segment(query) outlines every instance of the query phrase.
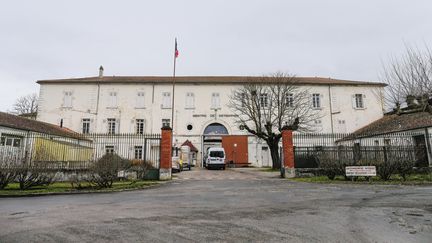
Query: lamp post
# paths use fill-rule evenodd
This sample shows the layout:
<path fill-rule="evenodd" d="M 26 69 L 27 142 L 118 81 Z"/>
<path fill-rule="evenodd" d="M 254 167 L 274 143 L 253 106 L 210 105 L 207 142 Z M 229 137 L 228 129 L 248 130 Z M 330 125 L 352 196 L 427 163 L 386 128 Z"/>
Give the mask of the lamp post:
<path fill-rule="evenodd" d="M 233 154 L 234 152 L 233 157 L 233 162 L 235 168 L 236 158 L 236 149 L 237 145 L 235 142 L 233 146 L 234 146 Z"/>

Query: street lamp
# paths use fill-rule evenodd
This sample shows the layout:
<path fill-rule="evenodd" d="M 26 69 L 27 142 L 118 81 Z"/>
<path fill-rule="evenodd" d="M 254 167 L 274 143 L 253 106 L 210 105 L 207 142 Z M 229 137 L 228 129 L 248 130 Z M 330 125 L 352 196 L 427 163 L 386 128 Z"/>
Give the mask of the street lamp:
<path fill-rule="evenodd" d="M 236 157 L 236 150 L 237 144 L 235 143 L 233 144 L 234 148 L 233 153 L 234 153 L 233 158 L 234 168 L 235 166 L 236 161 L 235 163 Z"/>

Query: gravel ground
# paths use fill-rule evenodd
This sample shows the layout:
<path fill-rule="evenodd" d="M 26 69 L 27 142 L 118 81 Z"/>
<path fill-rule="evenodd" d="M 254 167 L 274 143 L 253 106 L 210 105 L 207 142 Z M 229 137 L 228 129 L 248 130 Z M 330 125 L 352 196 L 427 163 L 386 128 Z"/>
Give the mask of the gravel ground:
<path fill-rule="evenodd" d="M 22 198 L 0 198 L 0 242 L 176 242 L 354 242 L 432 242 L 432 187 L 428 186 L 343 185 L 300 183 L 279 179 L 276 173 L 262 172 L 252 169 L 231 169 L 224 171 L 196 170 L 179 173 L 173 181 L 153 188 L 137 191 L 95 194 L 65 195 Z"/>

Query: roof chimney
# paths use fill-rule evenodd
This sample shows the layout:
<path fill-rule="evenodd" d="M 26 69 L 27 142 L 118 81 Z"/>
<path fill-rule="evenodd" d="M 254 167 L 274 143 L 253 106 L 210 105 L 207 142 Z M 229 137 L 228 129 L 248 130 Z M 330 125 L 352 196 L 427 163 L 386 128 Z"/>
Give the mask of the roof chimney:
<path fill-rule="evenodd" d="M 407 106 L 411 108 L 417 105 L 418 105 L 418 101 L 414 95 L 408 95 L 407 94 L 406 99 Z"/>
<path fill-rule="evenodd" d="M 99 69 L 99 77 L 102 78 L 103 76 L 104 69 L 102 65 L 101 65 Z"/>

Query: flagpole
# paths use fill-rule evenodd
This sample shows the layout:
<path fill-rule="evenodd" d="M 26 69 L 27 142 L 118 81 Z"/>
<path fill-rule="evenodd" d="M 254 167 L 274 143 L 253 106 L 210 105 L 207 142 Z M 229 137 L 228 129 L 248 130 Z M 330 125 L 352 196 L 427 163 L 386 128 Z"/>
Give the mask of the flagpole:
<path fill-rule="evenodd" d="M 174 106 L 175 90 L 175 86 L 176 68 L 176 61 L 178 53 L 177 50 L 177 40 L 175 37 L 175 48 L 174 52 L 173 69 L 172 87 L 172 105 L 171 124 L 173 132 L 174 135 Z M 174 137 L 173 138 L 174 140 Z"/>

